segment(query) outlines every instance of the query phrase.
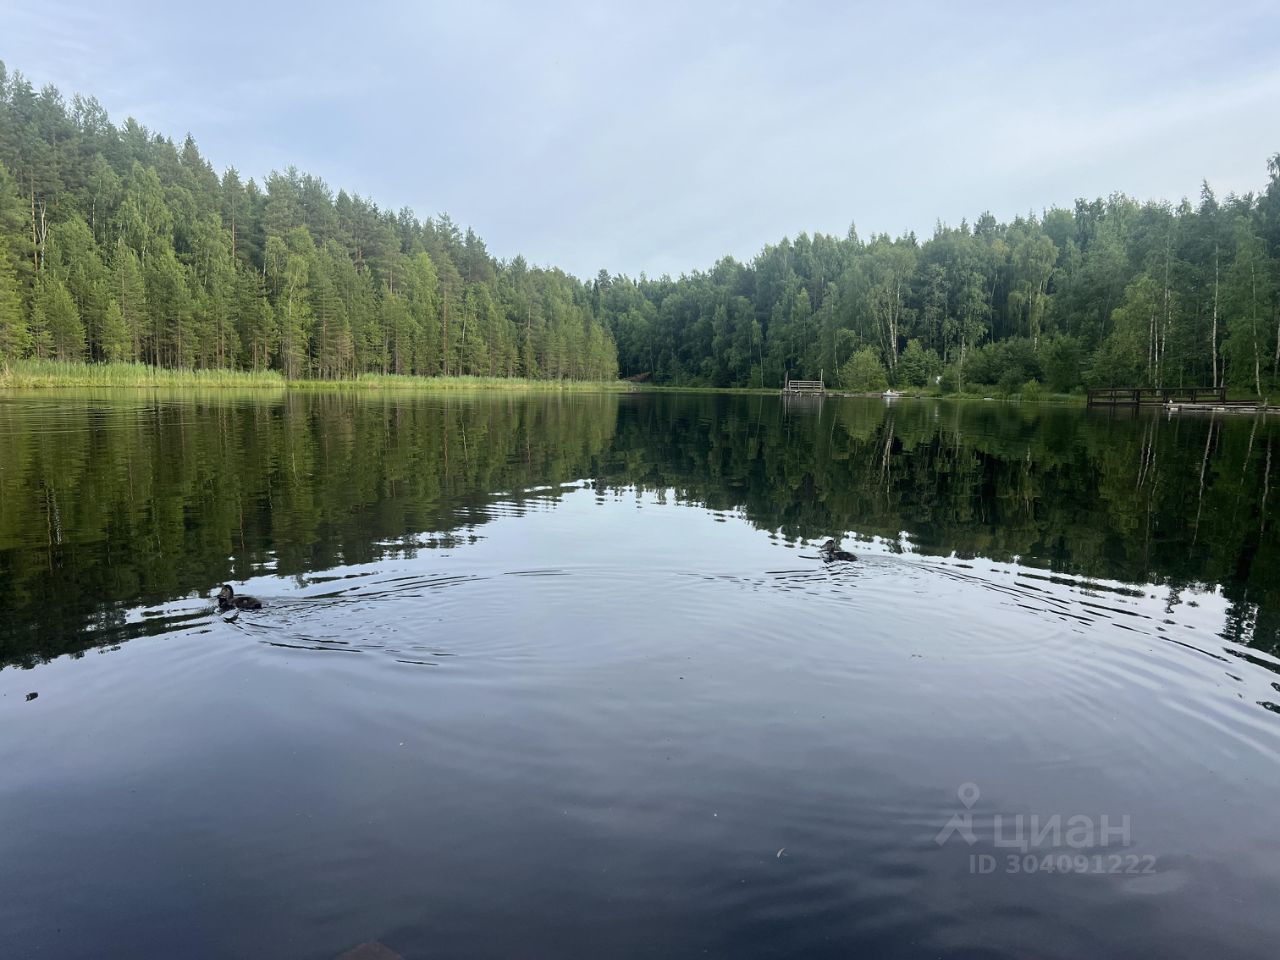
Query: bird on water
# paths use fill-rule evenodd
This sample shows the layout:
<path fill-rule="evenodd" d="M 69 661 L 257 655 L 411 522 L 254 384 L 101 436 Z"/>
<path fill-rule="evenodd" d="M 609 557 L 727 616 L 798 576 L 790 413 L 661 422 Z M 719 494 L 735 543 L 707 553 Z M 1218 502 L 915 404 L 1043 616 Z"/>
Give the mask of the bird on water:
<path fill-rule="evenodd" d="M 820 550 L 823 562 L 828 563 L 838 561 L 852 561 L 856 559 L 855 555 L 840 548 L 839 542 L 834 539 L 828 539 L 822 546 Z"/>
<path fill-rule="evenodd" d="M 257 610 L 262 608 L 262 602 L 256 598 L 248 596 L 236 596 L 232 587 L 228 584 L 223 584 L 218 594 L 218 606 L 220 611 L 227 611 L 235 609 L 242 610 Z"/>

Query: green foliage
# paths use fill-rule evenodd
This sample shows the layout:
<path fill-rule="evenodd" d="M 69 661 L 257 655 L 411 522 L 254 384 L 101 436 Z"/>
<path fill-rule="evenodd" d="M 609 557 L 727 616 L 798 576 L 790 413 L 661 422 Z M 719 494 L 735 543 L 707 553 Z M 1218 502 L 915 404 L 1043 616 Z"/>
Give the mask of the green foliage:
<path fill-rule="evenodd" d="M 367 373 L 353 379 L 288 381 L 277 371 L 210 369 L 183 370 L 130 362 L 95 363 L 27 358 L 0 365 L 0 389 L 39 389 L 73 387 L 158 388 L 312 389 L 351 389 L 445 391 L 584 392 L 623 391 L 629 389 L 627 384 L 616 381 L 552 381 L 502 377 L 424 377 L 374 374 Z"/>
<path fill-rule="evenodd" d="M 1083 385 L 1217 385 L 1265 392 L 1280 382 L 1280 163 L 1273 162 L 1264 189 L 1218 201 L 1206 187 L 1199 204 L 1139 203 L 1121 194 L 1002 223 L 985 213 L 972 224 L 939 225 L 930 237 L 800 234 L 766 247 L 747 264 L 728 258 L 675 279 L 598 274 L 586 283 L 555 269 L 494 260 L 481 239 L 444 215 L 425 219 L 379 207 L 292 168 L 243 182 L 233 167 L 218 177 L 189 137 L 181 146 L 130 121 L 116 128 L 98 111 L 69 110 L 55 90 L 38 93 L 15 71 L 0 88 L 0 355 L 139 361 L 171 368 L 277 370 L 289 378 L 355 378 L 365 374 L 520 377 L 583 381 L 635 376 L 665 384 L 779 388 L 786 377 L 836 379 L 861 349 L 873 348 L 892 383 L 928 386 L 944 367 L 946 390 L 977 384 L 1016 392 L 1032 378 L 1063 392 Z"/>
<path fill-rule="evenodd" d="M 1279 382 L 1280 341 L 1273 343 L 1270 335 L 1274 325 L 1267 312 L 1276 310 L 1278 276 L 1274 261 L 1268 258 L 1265 241 L 1255 233 L 1254 225 L 1241 220 L 1236 226 L 1236 256 L 1228 273 L 1224 296 L 1227 308 L 1226 335 L 1223 352 L 1227 382 L 1233 386 L 1245 388 L 1258 395 L 1264 395 Z"/>
<path fill-rule="evenodd" d="M 598 309 L 615 331 L 623 375 L 650 375 L 659 382 L 729 386 L 781 386 L 784 377 L 810 378 L 843 366 L 858 348 L 874 344 L 896 383 L 914 387 L 922 378 L 913 340 L 949 368 L 945 388 L 1000 386 L 1014 394 L 1031 378 L 1064 392 L 1115 377 L 1130 385 L 1213 384 L 1225 374 L 1236 383 L 1280 374 L 1280 228 L 1268 227 L 1280 206 L 1280 165 L 1273 165 L 1271 182 L 1261 196 L 1232 196 L 1225 204 L 1140 204 L 1122 195 L 1003 224 L 986 214 L 972 226 L 939 227 L 929 239 L 805 235 L 767 247 L 747 265 L 724 259 L 710 271 L 637 283 L 613 277 Z M 1241 316 L 1261 321 L 1242 328 Z"/>
<path fill-rule="evenodd" d="M 856 392 L 883 391 L 888 385 L 887 371 L 873 348 L 867 347 L 856 352 L 840 369 L 839 378 L 841 387 L 846 390 Z"/>
<path fill-rule="evenodd" d="M 1078 338 L 1064 334 L 1054 338 L 1047 343 L 1043 351 L 1043 364 L 1046 382 L 1052 391 L 1065 394 L 1075 389 L 1082 383 L 1084 351 Z"/>
<path fill-rule="evenodd" d="M 16 273 L 12 267 L 8 251 L 0 244 L 0 362 L 11 361 L 25 354 L 31 346 L 31 336 L 21 301 Z"/>
<path fill-rule="evenodd" d="M 931 348 L 924 348 L 919 339 L 912 339 L 908 344 L 899 360 L 897 371 L 898 385 L 918 387 L 933 386 L 936 378 L 942 371 L 942 362 L 936 351 Z"/>
<path fill-rule="evenodd" d="M 1126 386 L 1142 382 L 1143 368 L 1142 359 L 1137 351 L 1137 346 L 1132 339 L 1121 334 L 1112 333 L 1102 344 L 1093 356 L 1091 366 L 1086 376 L 1086 382 L 1092 387 Z"/>
<path fill-rule="evenodd" d="M 104 360 L 110 362 L 124 362 L 132 357 L 129 328 L 117 300 L 112 298 L 108 303 L 103 319 L 100 334 L 100 343 Z"/>
<path fill-rule="evenodd" d="M 1040 358 L 1030 339 L 1023 337 L 1011 337 L 1005 340 L 987 344 L 973 353 L 966 370 L 966 378 L 970 383 L 985 384 L 1001 384 L 1006 393 L 1016 392 L 1019 386 L 1029 379 L 1037 379 L 1042 375 Z"/>
<path fill-rule="evenodd" d="M 62 361 L 82 360 L 85 352 L 85 330 L 75 303 L 65 284 L 60 280 L 50 277 L 41 280 L 37 289 L 35 311 L 38 318 L 40 349 L 55 359 Z"/>
<path fill-rule="evenodd" d="M 1011 397 L 1017 394 L 1021 387 L 1022 382 L 1019 373 L 1016 369 L 1011 368 L 1003 371 L 998 380 L 996 392 L 1001 396 L 1006 397 Z"/>
<path fill-rule="evenodd" d="M 230 169 L 217 178 L 189 136 L 180 146 L 131 122 L 117 129 L 98 111 L 69 111 L 55 90 L 36 95 L 22 74 L 13 73 L 0 86 L 0 356 L 145 363 L 171 369 L 277 370 L 288 378 L 357 378 L 368 373 L 428 376 L 466 374 L 508 378 L 544 376 L 566 381 L 609 380 L 617 376 L 617 353 L 611 324 L 598 310 L 596 289 L 558 271 L 496 262 L 473 231 L 462 231 L 446 216 L 420 221 L 407 211 L 395 214 L 292 169 L 269 175 L 262 186 Z"/>
<path fill-rule="evenodd" d="M 15 362 L 0 371 L 0 389 L 37 389 L 71 387 L 149 388 L 163 387 L 186 388 L 252 388 L 269 387 L 283 389 L 287 383 L 279 373 L 229 370 L 181 370 L 157 367 L 149 364 L 126 362 L 89 363 L 80 361 L 64 362 L 48 359 L 23 359 Z"/>

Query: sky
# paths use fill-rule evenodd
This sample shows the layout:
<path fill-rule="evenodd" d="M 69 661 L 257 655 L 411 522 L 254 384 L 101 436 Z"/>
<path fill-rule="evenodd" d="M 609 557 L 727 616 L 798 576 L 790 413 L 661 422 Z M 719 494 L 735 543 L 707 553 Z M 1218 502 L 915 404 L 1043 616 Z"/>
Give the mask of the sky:
<path fill-rule="evenodd" d="M 747 261 L 765 245 L 802 232 L 930 235 L 938 221 L 955 224 L 988 210 L 1003 220 L 1119 191 L 1141 199 L 1195 198 L 1206 179 L 1219 195 L 1259 190 L 1267 181 L 1266 158 L 1280 151 L 1280 7 L 1271 0 L 1127 2 L 728 2 L 378 2 L 223 0 L 216 4 L 0 0 L 0 58 L 37 84 L 97 97 L 117 123 L 129 116 L 179 142 L 189 131 L 219 172 L 233 164 L 246 178 L 293 165 L 392 210 L 408 206 L 422 217 L 443 212 L 476 230 L 496 257 L 516 256 L 590 278 L 599 271 L 655 276 L 709 269 L 724 254 Z"/>

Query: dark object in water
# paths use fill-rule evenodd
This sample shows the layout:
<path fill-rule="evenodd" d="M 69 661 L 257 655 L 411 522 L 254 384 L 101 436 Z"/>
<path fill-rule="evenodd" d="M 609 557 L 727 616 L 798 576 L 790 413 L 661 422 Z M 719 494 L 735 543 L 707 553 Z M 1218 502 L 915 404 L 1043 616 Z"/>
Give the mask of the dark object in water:
<path fill-rule="evenodd" d="M 231 586 L 227 584 L 223 584 L 218 594 L 218 606 L 220 611 L 226 611 L 234 609 L 247 610 L 257 610 L 262 608 L 262 603 L 258 599 L 248 596 L 236 596 Z"/>
<path fill-rule="evenodd" d="M 855 555 L 840 548 L 839 542 L 834 539 L 828 539 L 820 549 L 821 556 L 824 563 L 829 563 L 837 561 L 853 561 L 857 559 Z"/>
<path fill-rule="evenodd" d="M 33 691 L 26 694 L 25 700 L 28 702 L 38 698 L 38 692 Z"/>

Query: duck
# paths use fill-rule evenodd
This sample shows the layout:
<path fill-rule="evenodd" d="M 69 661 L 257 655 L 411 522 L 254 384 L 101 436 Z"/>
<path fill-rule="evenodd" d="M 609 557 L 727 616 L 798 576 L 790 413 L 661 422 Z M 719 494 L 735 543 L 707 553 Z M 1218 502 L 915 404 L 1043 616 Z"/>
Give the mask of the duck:
<path fill-rule="evenodd" d="M 833 538 L 827 540 L 820 549 L 823 562 L 828 563 L 836 561 L 855 561 L 857 557 L 853 554 L 840 548 L 839 542 Z"/>
<path fill-rule="evenodd" d="M 248 596 L 236 596 L 232 587 L 228 584 L 222 584 L 217 599 L 219 610 L 224 612 L 232 609 L 247 610 L 257 610 L 262 608 L 262 602 L 256 598 Z"/>

